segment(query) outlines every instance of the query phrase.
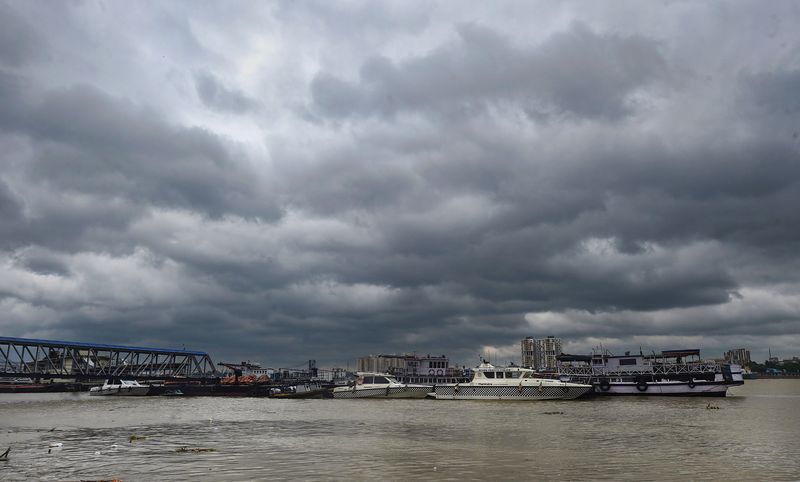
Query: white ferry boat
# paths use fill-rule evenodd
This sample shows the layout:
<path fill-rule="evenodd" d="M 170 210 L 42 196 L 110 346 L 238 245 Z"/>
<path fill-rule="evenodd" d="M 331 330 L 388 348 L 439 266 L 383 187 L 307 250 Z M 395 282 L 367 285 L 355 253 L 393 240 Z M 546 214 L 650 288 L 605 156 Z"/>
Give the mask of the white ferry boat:
<path fill-rule="evenodd" d="M 117 378 L 106 379 L 102 387 L 92 387 L 89 392 L 89 396 L 142 396 L 147 395 L 150 389 L 150 385 L 143 385 L 134 380 L 124 380 Z"/>
<path fill-rule="evenodd" d="M 430 385 L 418 385 L 401 383 L 391 375 L 382 373 L 358 372 L 356 380 L 348 386 L 340 386 L 333 389 L 333 398 L 339 399 L 354 398 L 425 398 L 432 388 Z"/>
<path fill-rule="evenodd" d="M 558 356 L 559 364 L 559 374 L 561 379 L 592 384 L 596 393 L 606 395 L 662 395 L 685 396 L 725 396 L 728 388 L 732 386 L 742 385 L 744 381 L 742 368 L 738 365 L 701 360 L 699 349 L 688 350 L 665 350 L 660 353 L 631 355 L 628 351 L 625 355 L 614 355 L 606 350 L 600 350 L 588 356 L 562 354 Z"/>
<path fill-rule="evenodd" d="M 474 369 L 472 380 L 466 383 L 436 385 L 431 396 L 436 399 L 453 400 L 541 400 L 574 399 L 592 391 L 592 386 L 588 384 L 574 383 L 553 379 L 536 378 L 534 370 L 518 367 L 496 367 L 484 361 L 481 365 Z"/>

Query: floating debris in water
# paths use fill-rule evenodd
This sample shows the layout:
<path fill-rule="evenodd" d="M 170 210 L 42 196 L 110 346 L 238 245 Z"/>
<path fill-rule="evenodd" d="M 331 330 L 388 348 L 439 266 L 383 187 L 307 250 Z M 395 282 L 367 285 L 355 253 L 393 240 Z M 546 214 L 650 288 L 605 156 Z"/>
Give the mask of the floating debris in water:
<path fill-rule="evenodd" d="M 564 412 L 562 411 L 552 411 L 550 412 L 543 412 L 543 414 L 547 415 L 564 414 Z"/>
<path fill-rule="evenodd" d="M 183 446 L 175 450 L 176 452 L 181 453 L 185 453 L 189 452 L 196 453 L 211 452 L 215 452 L 216 450 L 217 449 L 209 448 L 190 448 Z"/>
<path fill-rule="evenodd" d="M 720 407 L 715 405 L 713 405 L 710 403 L 708 403 L 706 407 L 706 409 L 720 409 Z"/>
<path fill-rule="evenodd" d="M 10 451 L 10 446 L 6 451 L 1 454 L 0 455 L 0 460 L 8 460 L 8 458 Z"/>
<path fill-rule="evenodd" d="M 129 442 L 131 443 L 134 441 L 141 440 L 145 440 L 148 438 L 145 436 L 131 435 L 129 438 Z"/>
<path fill-rule="evenodd" d="M 63 443 L 59 442 L 52 442 L 47 446 L 50 448 L 61 448 L 63 445 Z"/>

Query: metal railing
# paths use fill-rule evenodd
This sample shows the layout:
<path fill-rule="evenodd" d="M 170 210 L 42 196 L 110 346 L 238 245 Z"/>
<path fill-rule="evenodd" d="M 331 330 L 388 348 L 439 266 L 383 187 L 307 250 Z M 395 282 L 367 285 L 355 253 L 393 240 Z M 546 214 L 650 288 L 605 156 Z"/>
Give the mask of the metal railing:
<path fill-rule="evenodd" d="M 672 364 L 657 364 L 641 366 L 633 369 L 629 369 L 621 367 L 611 370 L 604 366 L 581 366 L 559 365 L 559 374 L 569 375 L 592 376 L 621 376 L 641 374 L 667 375 L 686 374 L 694 374 L 717 373 L 721 372 L 721 368 L 719 364 L 702 362 L 693 363 Z"/>

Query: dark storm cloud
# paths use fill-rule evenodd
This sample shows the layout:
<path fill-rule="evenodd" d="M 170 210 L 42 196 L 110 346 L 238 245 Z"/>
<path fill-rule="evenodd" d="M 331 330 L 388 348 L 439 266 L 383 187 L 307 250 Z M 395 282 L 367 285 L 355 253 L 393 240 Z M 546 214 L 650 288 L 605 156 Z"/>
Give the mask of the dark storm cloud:
<path fill-rule="evenodd" d="M 489 29 L 471 24 L 458 27 L 458 39 L 455 44 L 437 49 L 427 55 L 396 63 L 384 57 L 373 57 L 361 66 L 358 83 L 352 83 L 324 73 L 317 76 L 311 86 L 315 107 L 324 114 L 339 117 L 354 115 L 376 115 L 391 116 L 402 111 L 451 111 L 458 109 L 468 114 L 471 110 L 495 103 L 512 103 L 537 116 L 564 113 L 581 117 L 617 118 L 629 112 L 629 95 L 659 79 L 663 81 L 668 68 L 653 40 L 637 36 L 621 36 L 610 34 L 597 34 L 581 23 L 573 25 L 570 30 L 555 34 L 540 45 L 519 47 L 514 45 L 505 37 Z"/>
<path fill-rule="evenodd" d="M 258 105 L 256 101 L 248 97 L 238 90 L 227 87 L 211 74 L 207 72 L 200 72 L 195 75 L 195 83 L 198 94 L 200 98 L 209 108 L 237 113 L 240 113 L 255 109 Z"/>
<path fill-rule="evenodd" d="M 237 5 L 232 9 L 174 3 L 129 9 L 126 5 L 50 7 L 35 3 L 1 4 L 18 37 L 0 34 L 0 328 L 1 334 L 206 349 L 218 358 L 300 366 L 310 357 L 331 365 L 371 352 L 445 353 L 466 364 L 488 350 L 504 359 L 519 359 L 519 338 L 554 334 L 584 351 L 600 343 L 617 348 L 701 346 L 709 356 L 745 342 L 756 353 L 766 344 L 790 351 L 800 343 L 799 216 L 800 192 L 796 53 L 773 45 L 795 41 L 793 29 L 764 30 L 771 7 L 788 19 L 794 14 L 779 4 L 754 12 L 742 6 L 724 8 L 728 22 L 715 22 L 717 7 L 702 5 L 645 7 L 635 3 L 611 14 L 564 3 L 555 10 L 510 2 L 502 9 L 392 3 Z M 101 25 L 125 17 L 113 34 Z"/>
<path fill-rule="evenodd" d="M 796 98 L 793 94 L 800 91 L 800 70 L 788 70 L 758 74 L 749 79 L 748 86 L 752 89 L 753 95 L 757 105 L 769 110 L 786 114 L 792 114 L 796 115 L 800 110 L 800 99 Z"/>
<path fill-rule="evenodd" d="M 26 19 L 16 13 L 12 7 L 4 2 L 0 2 L 0 65 L 4 64 L 14 67 L 20 66 L 42 54 L 43 41 Z"/>
<path fill-rule="evenodd" d="M 24 167 L 33 183 L 43 181 L 58 189 L 115 198 L 121 197 L 158 206 L 197 209 L 215 217 L 232 211 L 241 215 L 273 218 L 280 213 L 268 198 L 261 198 L 256 177 L 234 160 L 235 151 L 210 132 L 202 128 L 173 126 L 161 120 L 161 115 L 157 110 L 112 97 L 91 86 L 79 85 L 63 90 L 50 91 L 37 96 L 23 88 L 23 79 L 7 74 L 0 77 L 0 99 L 8 100 L 9 109 L 0 114 L 0 125 L 8 126 L 8 131 L 30 137 L 36 144 L 36 149 Z"/>

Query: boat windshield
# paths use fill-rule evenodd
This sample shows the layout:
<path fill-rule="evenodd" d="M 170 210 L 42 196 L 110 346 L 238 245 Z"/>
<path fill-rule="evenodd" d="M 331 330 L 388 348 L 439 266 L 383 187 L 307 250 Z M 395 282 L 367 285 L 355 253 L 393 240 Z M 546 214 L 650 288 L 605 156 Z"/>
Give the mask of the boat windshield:
<path fill-rule="evenodd" d="M 366 376 L 368 377 L 364 377 L 364 384 L 386 384 L 390 383 L 389 379 L 386 378 L 388 377 L 380 376 L 372 376 L 374 377 Z"/>
<path fill-rule="evenodd" d="M 487 371 L 483 373 L 486 378 L 507 379 L 515 379 L 523 377 L 522 373 L 518 371 Z"/>

